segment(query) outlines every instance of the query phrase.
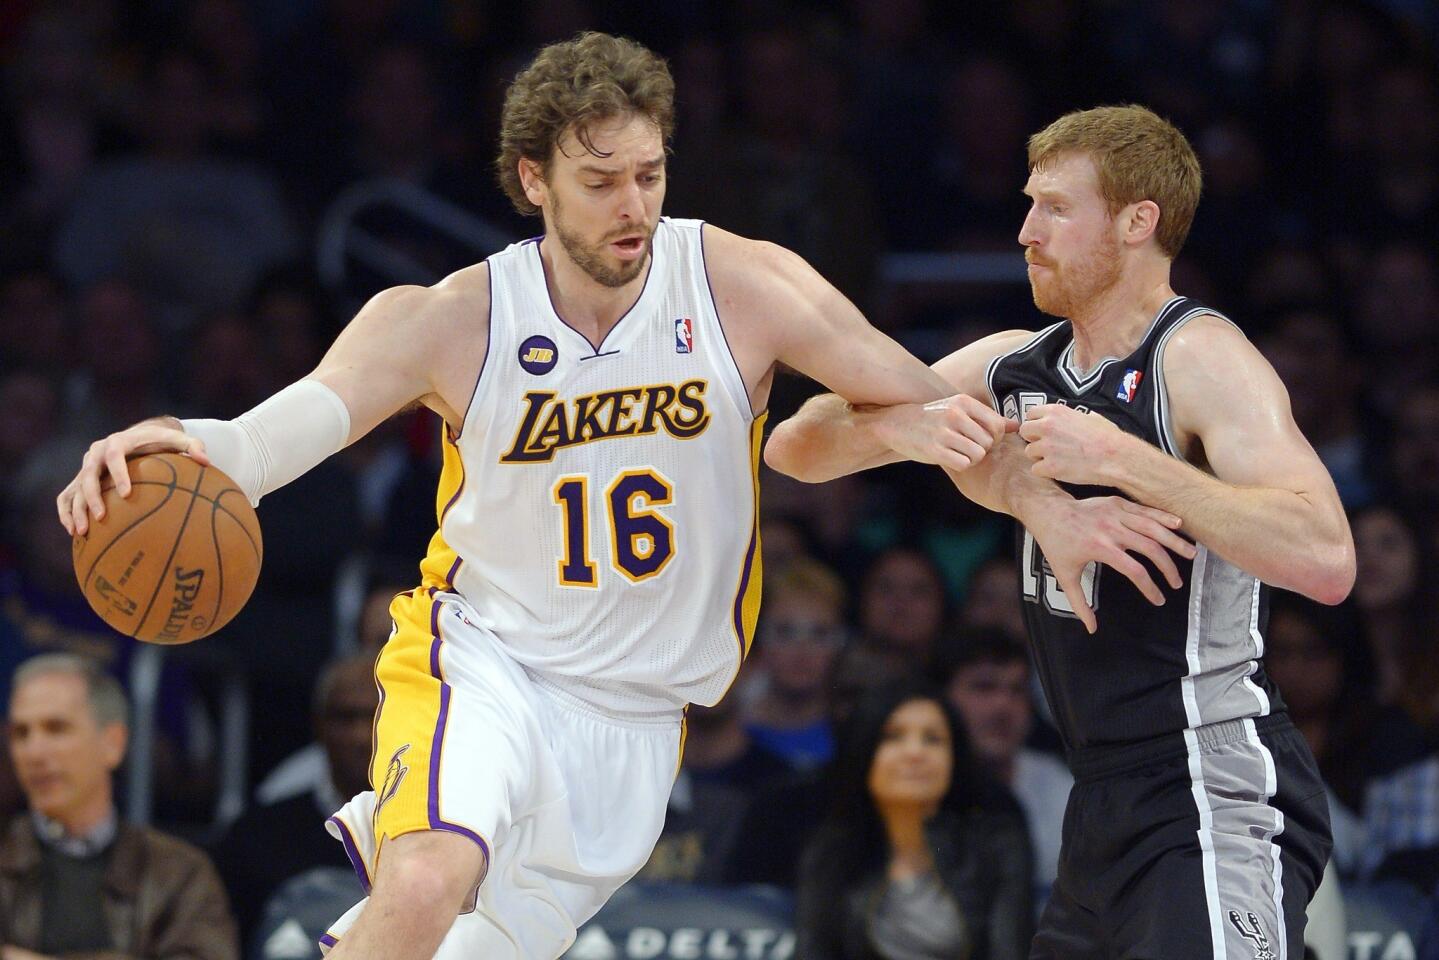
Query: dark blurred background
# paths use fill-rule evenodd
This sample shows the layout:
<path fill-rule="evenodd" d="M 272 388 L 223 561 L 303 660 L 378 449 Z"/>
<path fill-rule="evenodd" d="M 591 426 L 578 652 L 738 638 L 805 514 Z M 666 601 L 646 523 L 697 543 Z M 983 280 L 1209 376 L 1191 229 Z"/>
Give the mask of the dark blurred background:
<path fill-rule="evenodd" d="M 394 282 L 427 283 L 542 228 L 510 210 L 491 174 L 504 86 L 540 45 L 590 28 L 629 34 L 668 57 L 678 84 L 678 122 L 666 210 L 796 249 L 908 348 L 929 362 L 992 330 L 1037 326 L 1018 247 L 1027 136 L 1070 108 L 1142 102 L 1178 124 L 1202 157 L 1206 190 L 1173 286 L 1230 314 L 1263 349 L 1288 386 L 1297 420 L 1332 472 L 1354 521 L 1360 577 L 1352 599 L 1335 611 L 1277 600 L 1268 665 L 1324 767 L 1336 820 L 1336 863 L 1348 893 L 1391 882 L 1414 895 L 1414 942 L 1439 880 L 1439 662 L 1429 585 L 1439 544 L 1439 93 L 1439 6 L 1427 0 L 1023 0 L 978 4 L 869 0 L 828 3 L 410 0 L 4 0 L 0 23 L 0 685 L 25 655 L 64 648 L 102 658 L 139 702 L 135 748 L 120 785 L 128 813 L 216 843 L 236 816 L 323 780 L 328 703 L 313 688 L 326 662 L 376 649 L 388 632 L 385 600 L 410 584 L 433 523 L 438 424 L 427 412 L 403 416 L 263 503 L 267 560 L 255 599 L 222 635 L 183 651 L 144 650 L 106 630 L 79 597 L 52 502 L 90 440 L 155 413 L 232 417 L 308 371 L 360 302 Z M 1022 634 L 1006 524 L 967 505 L 936 470 L 900 465 L 814 490 L 765 474 L 766 571 L 789 595 L 764 618 L 752 662 L 728 704 L 691 723 L 702 765 L 681 775 L 685 797 L 646 879 L 668 883 L 794 882 L 759 862 L 746 833 L 787 830 L 780 795 L 828 762 L 839 692 L 892 672 L 928 671 L 947 684 L 974 629 Z M 777 384 L 770 422 L 789 415 L 815 386 L 794 377 Z M 1018 734 L 1028 751 L 1055 751 L 1041 708 Z M 0 775 L 0 810 L 21 805 L 12 781 Z"/>

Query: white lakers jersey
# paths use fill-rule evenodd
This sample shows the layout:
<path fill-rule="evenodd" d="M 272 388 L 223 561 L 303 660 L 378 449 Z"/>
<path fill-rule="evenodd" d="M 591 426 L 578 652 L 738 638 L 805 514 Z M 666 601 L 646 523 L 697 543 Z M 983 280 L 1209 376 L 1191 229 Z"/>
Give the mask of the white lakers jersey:
<path fill-rule="evenodd" d="M 488 351 L 458 440 L 447 437 L 438 501 L 439 528 L 422 567 L 427 585 L 464 595 L 503 649 L 539 680 L 613 712 L 664 712 L 689 702 L 712 705 L 725 693 L 747 651 L 758 612 L 761 568 L 757 518 L 757 467 L 763 418 L 752 415 L 745 385 L 724 337 L 706 275 L 700 222 L 664 218 L 654 234 L 650 271 L 636 303 L 597 347 L 558 317 L 549 295 L 537 239 L 512 246 L 488 259 L 492 297 Z"/>

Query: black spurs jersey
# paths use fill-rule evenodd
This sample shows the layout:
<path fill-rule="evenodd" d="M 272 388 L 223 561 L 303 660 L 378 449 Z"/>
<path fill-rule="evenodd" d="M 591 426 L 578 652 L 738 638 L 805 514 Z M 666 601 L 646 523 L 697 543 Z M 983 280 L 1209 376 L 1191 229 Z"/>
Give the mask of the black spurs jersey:
<path fill-rule="evenodd" d="M 1150 739 L 1220 721 L 1257 717 L 1284 709 L 1262 666 L 1268 587 L 1201 545 L 1193 562 L 1174 556 L 1184 586 L 1172 590 L 1157 571 L 1151 572 L 1167 603 L 1154 607 L 1124 575 L 1091 563 L 1082 580 L 1097 620 L 1097 633 L 1089 635 L 1058 585 L 1033 537 L 1020 527 L 1017 542 L 1023 607 L 1039 676 L 1063 740 L 1069 750 Z M 1041 404 L 1057 402 L 1098 414 L 1174 456 L 1181 456 L 1172 437 L 1162 363 L 1169 338 L 1194 316 L 1220 313 L 1178 296 L 1163 306 L 1132 355 L 1108 359 L 1081 377 L 1073 368 L 1074 339 L 1068 320 L 1040 331 L 1022 347 L 992 361 L 987 380 L 997 409 L 1022 423 L 1027 410 Z M 1077 497 L 1117 493 L 1109 488 L 1066 486 Z"/>

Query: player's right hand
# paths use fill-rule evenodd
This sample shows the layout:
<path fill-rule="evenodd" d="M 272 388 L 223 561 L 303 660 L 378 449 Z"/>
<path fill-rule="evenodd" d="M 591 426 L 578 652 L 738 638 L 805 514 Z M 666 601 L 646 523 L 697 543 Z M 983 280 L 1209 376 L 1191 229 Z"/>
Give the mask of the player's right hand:
<path fill-rule="evenodd" d="M 980 462 L 993 446 L 1004 434 L 1018 429 L 1018 423 L 1003 416 L 981 401 L 967 394 L 956 395 L 925 404 L 908 404 L 880 410 L 876 423 L 880 438 L 896 453 L 912 461 L 939 465 L 954 471 L 962 471 Z"/>
<path fill-rule="evenodd" d="M 94 442 L 84 456 L 79 472 L 57 497 L 57 511 L 61 523 L 72 537 L 87 534 L 91 515 L 98 521 L 105 515 L 102 487 L 106 472 L 113 479 L 116 490 L 122 498 L 129 495 L 131 487 L 126 461 L 128 457 L 163 452 L 176 452 L 186 454 L 207 467 L 210 463 L 203 442 L 180 429 L 178 420 L 171 417 L 160 417 L 144 421 Z"/>
<path fill-rule="evenodd" d="M 1163 605 L 1165 597 L 1145 566 L 1133 554 L 1145 556 L 1161 573 L 1171 588 L 1178 589 L 1184 584 L 1171 553 L 1191 560 L 1196 554 L 1196 546 L 1176 533 L 1182 522 L 1178 516 L 1115 496 L 1080 499 L 1053 498 L 1041 520 L 1026 516 L 1025 524 L 1039 546 L 1055 578 L 1075 612 L 1091 634 L 1097 630 L 1097 620 L 1083 587 L 1083 570 L 1090 562 L 1100 562 L 1126 577 L 1155 606 Z"/>

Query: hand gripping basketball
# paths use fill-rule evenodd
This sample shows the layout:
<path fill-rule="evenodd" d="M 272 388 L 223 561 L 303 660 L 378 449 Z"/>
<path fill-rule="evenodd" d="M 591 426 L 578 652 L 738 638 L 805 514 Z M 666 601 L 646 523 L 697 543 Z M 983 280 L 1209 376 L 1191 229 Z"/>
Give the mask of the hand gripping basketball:
<path fill-rule="evenodd" d="M 200 458 L 168 452 L 120 458 L 118 471 L 101 445 L 109 440 L 144 449 L 147 443 L 172 445 L 173 437 L 150 438 L 142 423 L 93 447 L 80 474 L 60 496 L 60 512 L 74 538 L 72 552 L 77 578 L 90 606 L 112 627 L 137 639 L 164 644 L 186 643 L 215 631 L 232 619 L 252 593 L 264 554 L 258 520 L 248 500 L 229 477 Z M 157 430 L 185 437 L 182 432 L 148 422 Z M 92 504 L 85 488 L 92 483 L 98 505 Z"/>
<path fill-rule="evenodd" d="M 185 433 L 174 417 L 155 417 L 93 442 L 83 459 L 80 471 L 56 498 L 60 522 L 72 536 L 87 534 L 91 514 L 98 520 L 106 513 L 101 491 L 103 477 L 107 472 L 117 487 L 122 498 L 130 494 L 130 481 L 125 462 L 131 456 L 170 451 L 184 453 L 207 467 L 210 462 L 202 441 Z"/>

